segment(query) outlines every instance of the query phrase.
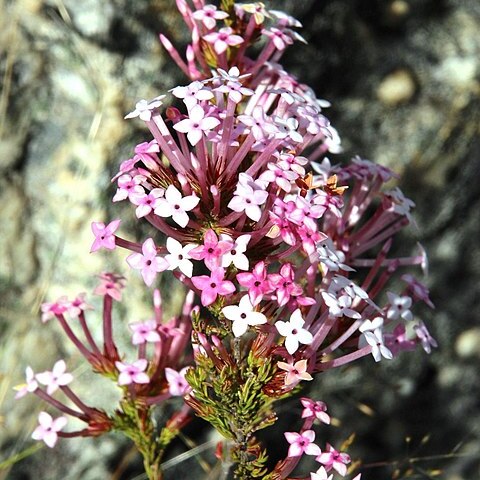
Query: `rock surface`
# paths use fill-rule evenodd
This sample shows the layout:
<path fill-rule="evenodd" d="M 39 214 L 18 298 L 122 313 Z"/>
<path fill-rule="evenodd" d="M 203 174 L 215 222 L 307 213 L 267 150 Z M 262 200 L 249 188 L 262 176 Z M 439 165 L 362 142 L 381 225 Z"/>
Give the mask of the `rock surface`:
<path fill-rule="evenodd" d="M 417 462 L 413 469 L 443 469 L 442 478 L 449 480 L 473 480 L 479 477 L 480 435 L 478 326 L 480 318 L 480 220 L 480 3 L 476 0 L 335 0 L 291 2 L 271 1 L 268 6 L 286 10 L 302 21 L 308 45 L 294 45 L 283 63 L 334 105 L 328 114 L 342 136 L 345 151 L 340 160 L 357 153 L 402 172 L 401 188 L 416 202 L 418 231 L 412 233 L 429 251 L 431 275 L 427 279 L 437 310 L 420 312 L 430 325 L 441 347 L 429 357 L 419 353 L 390 365 L 368 365 L 366 361 L 339 374 L 322 376 L 317 395 L 328 403 L 333 414 L 343 422 L 333 435 L 341 439 L 356 431 L 358 437 L 352 451 L 369 463 L 405 459 L 405 437 L 411 437 L 411 457 L 455 453 L 460 455 L 435 462 Z M 122 118 L 138 98 L 151 98 L 184 81 L 158 44 L 157 34 L 162 31 L 176 42 L 182 43 L 181 23 L 168 0 L 87 0 L 0 0 L 0 74 L 3 80 L 0 101 L 0 260 L 0 461 L 27 447 L 39 404 L 26 399 L 14 406 L 10 387 L 22 381 L 23 367 L 48 368 L 62 355 L 73 369 L 81 363 L 53 325 L 39 326 L 38 309 L 42 299 L 93 290 L 93 274 L 106 268 L 127 272 L 122 253 L 89 255 L 92 219 L 131 218 L 126 228 L 133 232 L 133 210 L 107 202 L 113 192 L 109 180 L 121 160 L 130 157 L 132 146 L 143 140 L 146 131 Z M 134 478 L 138 462 L 120 460 L 130 448 L 112 435 L 108 439 L 62 442 L 60 448 L 33 456 L 0 474 L 0 478 L 96 479 L 103 478 Z M 129 273 L 129 300 L 119 313 L 124 323 L 149 317 L 148 302 L 139 279 Z M 167 479 L 199 471 L 193 459 L 167 470 Z M 79 370 L 79 388 L 89 395 L 104 388 Z M 370 469 L 365 478 L 392 478 L 392 469 Z M 290 425 L 297 417 L 286 415 Z M 298 406 L 288 405 L 297 414 Z"/>

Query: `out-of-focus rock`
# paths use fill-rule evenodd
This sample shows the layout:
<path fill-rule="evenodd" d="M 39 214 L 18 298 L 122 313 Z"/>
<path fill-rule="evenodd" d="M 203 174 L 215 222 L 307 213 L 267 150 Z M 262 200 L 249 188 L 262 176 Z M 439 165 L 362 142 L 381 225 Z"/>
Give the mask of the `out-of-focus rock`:
<path fill-rule="evenodd" d="M 389 106 L 396 106 L 400 104 L 406 103 L 412 99 L 416 90 L 416 85 L 412 73 L 405 69 L 400 69 L 391 73 L 384 78 L 377 89 L 377 96 L 380 101 Z"/>

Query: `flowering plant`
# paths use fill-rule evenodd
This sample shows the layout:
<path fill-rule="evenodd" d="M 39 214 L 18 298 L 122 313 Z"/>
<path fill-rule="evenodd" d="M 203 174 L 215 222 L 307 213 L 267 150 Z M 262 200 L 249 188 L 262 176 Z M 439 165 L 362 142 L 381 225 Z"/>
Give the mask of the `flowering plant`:
<path fill-rule="evenodd" d="M 226 439 L 218 454 L 235 478 L 275 480 L 289 478 L 304 454 L 314 456 L 320 467 L 308 477 L 314 480 L 345 476 L 351 457 L 328 444 L 322 450 L 315 442 L 314 422 L 331 423 L 325 403 L 302 397 L 304 423 L 299 432 L 285 432 L 286 458 L 269 467 L 267 450 L 254 435 L 277 421 L 276 405 L 321 373 L 372 355 L 375 362 L 392 358 L 421 344 L 428 353 L 436 343 L 422 322 L 415 321 L 411 309 L 420 300 L 432 307 L 427 288 L 410 274 L 402 274 L 403 287 L 396 293 L 387 287 L 401 267 L 427 264 L 423 250 L 410 257 L 388 256 L 397 233 L 412 222 L 411 211 L 414 205 L 399 189 L 386 186 L 396 175 L 386 168 L 356 156 L 347 166 L 333 165 L 326 155 L 341 152 L 340 137 L 323 113 L 329 104 L 277 64 L 287 46 L 304 39 L 295 30 L 301 23 L 284 13 L 266 9 L 262 3 L 238 4 L 225 0 L 217 7 L 200 0 L 177 0 L 177 7 L 192 35 L 184 58 L 166 37 L 160 34 L 160 41 L 191 82 L 150 100 L 140 100 L 125 118 L 144 121 L 152 135 L 135 147 L 133 157 L 123 162 L 113 180 L 118 185 L 113 202 L 128 200 L 134 205 L 136 218 L 148 221 L 154 233 L 140 243 L 119 236 L 120 220 L 91 223 L 95 238 L 90 251 L 120 247 L 131 251 L 125 261 L 141 275 L 147 287 L 153 287 L 160 273 L 169 270 L 188 289 L 182 313 L 164 324 L 159 289 L 153 291 L 154 319 L 130 324 L 133 345 L 139 346 L 136 360 L 126 361 L 113 338 L 112 302 L 121 302 L 125 279 L 114 273 L 102 273 L 95 293 L 103 297 L 103 345 L 98 344 L 88 326 L 85 313 L 90 308 L 82 294 L 72 301 L 65 298 L 42 305 L 43 321 L 56 318 L 67 335 L 96 372 L 115 382 L 123 393 L 117 409 L 111 414 L 83 403 L 68 386 L 73 379 L 62 359 L 49 371 L 35 374 L 28 366 L 26 384 L 18 389 L 17 398 L 32 392 L 64 414 L 79 418 L 87 427 L 77 431 L 63 431 L 68 419 L 42 412 L 32 437 L 54 447 L 58 437 L 96 436 L 111 430 L 123 432 L 143 455 L 147 477 L 160 480 L 163 452 L 193 413 L 206 420 Z M 160 429 L 154 419 L 154 408 L 178 395 L 185 402 Z M 60 402 L 52 396 L 60 388 L 73 406 Z M 81 337 L 70 324 L 77 318 Z"/>

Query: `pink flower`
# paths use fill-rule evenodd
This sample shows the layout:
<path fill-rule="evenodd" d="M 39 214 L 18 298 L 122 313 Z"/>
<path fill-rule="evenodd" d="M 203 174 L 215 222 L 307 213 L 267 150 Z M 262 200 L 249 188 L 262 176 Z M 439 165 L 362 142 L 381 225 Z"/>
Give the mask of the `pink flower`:
<path fill-rule="evenodd" d="M 248 288 L 248 294 L 253 305 L 258 305 L 262 299 L 264 294 L 272 292 L 273 288 L 268 278 L 268 277 L 264 262 L 258 262 L 255 266 L 252 272 L 240 273 L 236 276 L 237 280 L 241 286 Z"/>
<path fill-rule="evenodd" d="M 332 468 L 337 471 L 340 475 L 345 476 L 347 469 L 346 465 L 351 461 L 349 454 L 339 452 L 332 447 L 328 442 L 327 444 L 327 451 L 320 454 L 316 459 L 316 460 L 324 465 L 328 473 Z"/>
<path fill-rule="evenodd" d="M 435 348 L 439 346 L 436 341 L 430 334 L 426 326 L 423 322 L 418 323 L 420 324 L 414 327 L 414 329 L 418 339 L 421 341 L 422 346 L 426 353 L 431 353 L 431 348 L 433 347 Z"/>
<path fill-rule="evenodd" d="M 68 384 L 73 380 L 73 376 L 69 373 L 66 373 L 66 365 L 64 360 L 58 360 L 54 365 L 52 371 L 47 371 L 40 373 L 36 374 L 36 379 L 43 385 L 47 386 L 47 394 L 52 395 L 59 387 L 64 386 Z"/>
<path fill-rule="evenodd" d="M 198 204 L 200 200 L 196 195 L 192 195 L 183 197 L 180 191 L 174 186 L 170 184 L 165 193 L 165 197 L 160 199 L 158 205 L 155 209 L 155 214 L 162 217 L 172 217 L 173 221 L 183 228 L 185 228 L 189 221 L 189 217 L 186 212 L 193 210 Z"/>
<path fill-rule="evenodd" d="M 300 285 L 294 283 L 294 272 L 290 263 L 286 263 L 282 266 L 279 274 L 270 274 L 270 281 L 276 295 L 279 306 L 283 306 L 287 304 L 291 296 L 298 296 L 304 293 Z"/>
<path fill-rule="evenodd" d="M 111 222 L 106 226 L 103 222 L 92 222 L 91 227 L 92 231 L 95 236 L 95 239 L 91 247 L 90 252 L 95 252 L 101 248 L 105 248 L 112 251 L 115 247 L 115 237 L 114 233 L 118 228 L 121 221 L 118 219 Z"/>
<path fill-rule="evenodd" d="M 187 86 L 178 86 L 171 90 L 172 94 L 176 97 L 182 99 L 188 110 L 191 110 L 199 101 L 204 100 L 208 100 L 214 97 L 214 95 L 211 90 L 207 89 L 203 83 L 199 81 L 195 81 Z"/>
<path fill-rule="evenodd" d="M 288 452 L 288 457 L 295 457 L 303 455 L 304 453 L 308 455 L 320 455 L 321 451 L 319 447 L 312 442 L 315 440 L 315 432 L 312 430 L 307 430 L 302 433 L 290 432 L 284 432 L 285 437 L 290 444 Z"/>
<path fill-rule="evenodd" d="M 233 248 L 233 243 L 228 241 L 219 241 L 217 236 L 213 230 L 209 228 L 204 235 L 204 245 L 199 246 L 191 250 L 189 253 L 192 258 L 196 260 L 203 260 L 208 269 L 211 271 L 220 266 L 222 262 L 222 256 Z"/>
<path fill-rule="evenodd" d="M 288 373 L 285 378 L 285 386 L 291 386 L 296 384 L 302 380 L 310 381 L 314 379 L 307 371 L 307 360 L 303 359 L 294 363 L 294 364 L 282 362 L 278 362 L 277 364 L 280 369 L 284 370 Z"/>
<path fill-rule="evenodd" d="M 230 281 L 224 280 L 225 272 L 223 268 L 219 267 L 212 271 L 210 276 L 205 275 L 194 277 L 192 277 L 192 281 L 195 287 L 202 291 L 201 296 L 201 301 L 203 306 L 208 306 L 215 302 L 218 295 L 227 295 L 235 292 L 235 285 Z"/>
<path fill-rule="evenodd" d="M 41 411 L 38 417 L 39 425 L 32 434 L 32 438 L 35 440 L 42 440 L 48 447 L 53 448 L 57 442 L 58 436 L 58 432 L 62 430 L 67 423 L 67 418 L 63 416 L 53 419 L 48 413 Z"/>
<path fill-rule="evenodd" d="M 163 197 L 164 193 L 164 189 L 160 188 L 153 188 L 147 195 L 142 189 L 142 192 L 135 192 L 130 195 L 130 200 L 133 204 L 137 205 L 136 212 L 137 218 L 141 218 L 151 213 L 159 204 L 159 198 Z"/>
<path fill-rule="evenodd" d="M 192 390 L 185 378 L 185 375 L 189 367 L 185 367 L 178 372 L 172 368 L 166 367 L 165 370 L 165 376 L 169 386 L 169 391 L 172 396 L 184 396 Z"/>
<path fill-rule="evenodd" d="M 326 424 L 330 424 L 330 416 L 326 413 L 327 407 L 325 403 L 320 401 L 314 401 L 308 398 L 301 398 L 301 402 L 304 407 L 302 414 L 302 418 L 306 418 L 315 417 L 322 422 Z"/>
<path fill-rule="evenodd" d="M 203 39 L 209 43 L 212 44 L 215 51 L 219 56 L 226 51 L 228 47 L 233 46 L 239 45 L 244 42 L 243 37 L 233 34 L 233 29 L 229 27 L 225 27 L 216 32 L 212 32 L 204 36 Z"/>
<path fill-rule="evenodd" d="M 269 162 L 267 166 L 268 170 L 261 174 L 259 178 L 261 180 L 266 181 L 269 183 L 274 183 L 288 194 L 291 190 L 293 181 L 298 178 L 298 174 L 290 170 L 288 165 L 283 164 L 279 163 L 275 164 Z"/>
<path fill-rule="evenodd" d="M 26 377 L 26 382 L 27 383 L 15 386 L 14 388 L 17 392 L 14 399 L 18 399 L 24 397 L 27 393 L 31 393 L 35 391 L 38 387 L 38 383 L 35 378 L 35 375 L 31 367 L 27 366 L 25 371 Z"/>
<path fill-rule="evenodd" d="M 167 261 L 163 258 L 157 256 L 157 249 L 152 238 L 148 238 L 142 245 L 142 254 L 138 253 L 133 253 L 127 257 L 127 262 L 132 268 L 140 270 L 144 281 L 147 286 L 151 286 L 157 274 L 167 269 L 168 265 Z"/>
<path fill-rule="evenodd" d="M 401 351 L 410 351 L 414 350 L 416 346 L 416 341 L 407 339 L 405 324 L 398 324 L 395 328 L 392 333 L 385 333 L 384 338 L 386 347 L 391 351 L 395 358 Z"/>
<path fill-rule="evenodd" d="M 132 339 L 132 344 L 137 345 L 145 344 L 146 342 L 155 343 L 161 341 L 160 336 L 157 330 L 157 323 L 153 320 L 149 320 L 144 322 L 138 322 L 129 324 L 129 328 L 133 332 Z"/>
<path fill-rule="evenodd" d="M 280 334 L 285 337 L 285 346 L 289 354 L 291 355 L 297 351 L 299 347 L 299 344 L 303 344 L 307 345 L 312 343 L 313 337 L 311 333 L 306 329 L 302 328 L 305 322 L 302 317 L 300 309 L 296 309 L 292 314 L 288 322 L 280 321 L 275 322 L 275 326 Z"/>
<path fill-rule="evenodd" d="M 147 384 L 150 380 L 148 376 L 145 372 L 149 362 L 145 359 L 139 359 L 132 363 L 132 364 L 116 361 L 115 364 L 117 368 L 120 373 L 118 377 L 118 385 L 120 386 L 129 385 L 133 383 L 140 384 Z"/>
<path fill-rule="evenodd" d="M 118 301 L 121 301 L 121 292 L 125 285 L 125 279 L 123 276 L 112 273 L 103 273 L 99 276 L 101 284 L 94 289 L 94 294 L 103 296 L 107 295 Z"/>
<path fill-rule="evenodd" d="M 241 102 L 244 96 L 249 96 L 253 95 L 254 91 L 248 88 L 242 86 L 242 83 L 230 81 L 226 83 L 214 89 L 214 90 L 228 95 L 228 99 L 237 104 Z"/>
<path fill-rule="evenodd" d="M 220 120 L 214 117 L 205 117 L 205 110 L 199 105 L 194 105 L 189 113 L 189 117 L 177 123 L 173 126 L 174 129 L 182 133 L 186 133 L 188 139 L 192 146 L 195 146 L 202 138 L 205 132 L 212 130 L 220 124 Z"/>

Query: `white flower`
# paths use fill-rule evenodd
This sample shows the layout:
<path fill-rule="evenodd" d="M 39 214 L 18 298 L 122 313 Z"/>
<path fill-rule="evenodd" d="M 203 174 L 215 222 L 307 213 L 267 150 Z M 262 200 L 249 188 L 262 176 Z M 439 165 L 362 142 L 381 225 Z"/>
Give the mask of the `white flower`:
<path fill-rule="evenodd" d="M 235 241 L 233 248 L 222 256 L 222 267 L 227 268 L 232 262 L 238 270 L 248 271 L 249 267 L 249 263 L 248 259 L 244 253 L 247 249 L 247 246 L 252 236 L 247 234 L 239 236 Z M 228 235 L 222 234 L 220 238 L 223 241 L 233 241 Z"/>
<path fill-rule="evenodd" d="M 146 121 L 151 121 L 152 111 L 162 105 L 162 99 L 165 98 L 165 95 L 162 95 L 155 98 L 149 102 L 149 101 L 143 99 L 137 102 L 135 106 L 135 110 L 127 114 L 124 118 L 127 119 L 133 118 L 138 116 L 141 120 Z"/>
<path fill-rule="evenodd" d="M 389 359 L 393 358 L 392 352 L 384 345 L 384 341 L 383 336 L 381 329 L 378 328 L 373 331 L 367 331 L 364 333 L 366 342 L 373 348 L 371 352 L 376 362 L 380 361 L 382 357 Z"/>
<path fill-rule="evenodd" d="M 194 195 L 183 197 L 180 191 L 174 186 L 170 184 L 165 193 L 165 197 L 159 199 L 159 203 L 155 210 L 155 214 L 162 217 L 170 217 L 182 228 L 186 227 L 189 221 L 189 218 L 186 212 L 194 209 L 198 204 L 200 200 L 196 195 Z"/>
<path fill-rule="evenodd" d="M 288 322 L 278 321 L 274 324 L 280 334 L 285 337 L 285 346 L 289 354 L 294 354 L 298 349 L 300 344 L 308 345 L 312 343 L 313 337 L 311 333 L 306 329 L 302 328 L 305 322 L 302 318 L 300 309 L 296 309 L 292 314 Z"/>
<path fill-rule="evenodd" d="M 169 253 L 165 256 L 165 260 L 167 261 L 169 265 L 168 270 L 173 270 L 178 267 L 180 271 L 189 278 L 193 277 L 192 276 L 193 270 L 193 264 L 190 257 L 189 252 L 197 246 L 194 244 L 188 244 L 184 246 L 178 241 L 170 236 L 166 242 L 166 246 Z"/>
<path fill-rule="evenodd" d="M 236 305 L 225 306 L 222 311 L 226 318 L 233 321 L 232 328 L 235 337 L 239 337 L 247 331 L 249 326 L 253 326 L 267 323 L 267 319 L 264 314 L 255 311 L 248 295 L 244 295 L 241 299 L 238 306 Z"/>
<path fill-rule="evenodd" d="M 338 317 L 347 316 L 347 317 L 356 319 L 361 318 L 360 314 L 351 308 L 353 300 L 350 296 L 346 295 L 342 295 L 338 298 L 331 294 L 326 292 L 322 292 L 322 296 L 325 303 L 329 308 L 329 312 L 331 316 Z"/>
<path fill-rule="evenodd" d="M 410 321 L 414 318 L 410 310 L 409 310 L 412 304 L 412 299 L 407 296 L 399 296 L 392 292 L 387 292 L 387 296 L 390 303 L 391 304 L 387 312 L 387 318 L 391 320 L 395 320 L 401 318 L 406 321 Z"/>

